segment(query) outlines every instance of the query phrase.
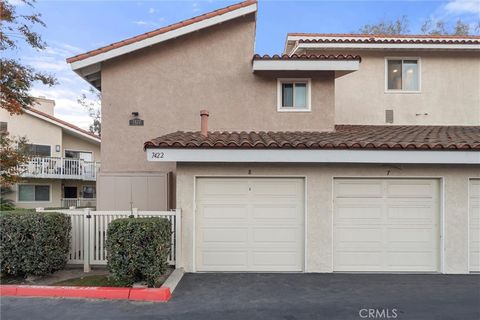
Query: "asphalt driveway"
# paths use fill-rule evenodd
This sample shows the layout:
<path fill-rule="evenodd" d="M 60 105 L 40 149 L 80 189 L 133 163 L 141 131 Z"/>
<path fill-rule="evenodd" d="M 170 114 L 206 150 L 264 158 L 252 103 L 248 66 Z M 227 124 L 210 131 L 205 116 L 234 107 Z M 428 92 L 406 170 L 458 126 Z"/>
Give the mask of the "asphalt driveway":
<path fill-rule="evenodd" d="M 480 275 L 393 275 L 371 274 L 186 274 L 168 303 L 145 303 L 121 301 L 21 298 L 1 298 L 1 320 L 26 319 L 96 319 L 190 319 L 194 320 L 261 319 L 281 319 L 285 320 L 312 319 L 344 320 L 353 319 L 480 319 Z"/>

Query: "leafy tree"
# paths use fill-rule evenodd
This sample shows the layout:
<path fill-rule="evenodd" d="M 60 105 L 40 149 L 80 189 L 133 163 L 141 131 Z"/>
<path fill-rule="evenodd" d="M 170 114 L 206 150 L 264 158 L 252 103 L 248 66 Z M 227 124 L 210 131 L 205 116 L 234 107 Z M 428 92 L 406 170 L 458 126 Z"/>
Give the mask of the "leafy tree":
<path fill-rule="evenodd" d="M 94 98 L 89 98 L 84 92 L 77 102 L 88 111 L 89 115 L 92 120 L 92 124 L 89 127 L 89 131 L 101 137 L 101 93 L 97 91 L 90 87 L 89 93 Z"/>
<path fill-rule="evenodd" d="M 0 183 L 2 189 L 7 189 L 13 184 L 19 182 L 21 179 L 20 175 L 23 171 L 19 166 L 29 160 L 29 157 L 27 141 L 25 137 L 12 137 L 7 133 L 0 133 Z"/>
<path fill-rule="evenodd" d="M 458 19 L 454 28 L 454 30 L 453 34 L 456 35 L 469 35 L 470 31 L 470 29 L 469 25 Z"/>
<path fill-rule="evenodd" d="M 19 59 L 7 58 L 5 53 L 9 50 L 17 50 L 22 39 L 29 46 L 37 50 L 45 50 L 46 44 L 38 33 L 33 30 L 33 26 L 40 26 L 45 27 L 45 23 L 41 19 L 41 14 L 37 13 L 29 14 L 17 14 L 15 6 L 4 0 L 0 0 L 0 51 L 1 55 L 0 62 L 0 106 L 5 109 L 11 114 L 22 114 L 22 108 L 31 106 L 34 101 L 29 92 L 35 82 L 40 82 L 51 87 L 57 83 L 56 79 L 51 75 L 36 70 L 29 66 L 23 65 Z M 32 9 L 35 0 L 19 0 Z"/>
<path fill-rule="evenodd" d="M 408 19 L 405 15 L 393 21 L 386 20 L 382 20 L 375 24 L 367 24 L 359 28 L 358 32 L 364 34 L 405 34 L 409 32 Z"/>
<path fill-rule="evenodd" d="M 460 19 L 458 19 L 453 27 L 450 27 L 444 20 L 438 20 L 434 21 L 431 19 L 427 19 L 420 28 L 421 34 L 428 35 L 469 35 L 471 27 Z M 382 20 L 375 24 L 367 24 L 359 28 L 357 32 L 364 34 L 409 34 L 409 24 L 407 16 L 402 16 L 402 17 L 392 21 Z M 475 27 L 475 32 L 480 32 L 480 23 Z"/>

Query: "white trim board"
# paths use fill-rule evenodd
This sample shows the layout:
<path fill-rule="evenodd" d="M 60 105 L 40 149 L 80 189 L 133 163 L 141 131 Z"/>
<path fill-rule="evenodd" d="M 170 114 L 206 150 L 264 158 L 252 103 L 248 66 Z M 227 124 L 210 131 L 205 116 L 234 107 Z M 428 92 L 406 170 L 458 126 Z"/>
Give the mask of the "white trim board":
<path fill-rule="evenodd" d="M 76 61 L 71 63 L 71 68 L 76 71 L 79 69 L 87 67 L 101 62 L 110 59 L 150 46 L 196 31 L 221 23 L 249 14 L 257 11 L 257 4 L 253 2 L 253 4 L 207 19 L 167 32 L 142 40 L 110 50 L 82 60 Z"/>
<path fill-rule="evenodd" d="M 472 44 L 432 44 L 394 43 L 387 43 L 389 44 L 381 43 L 300 43 L 294 48 L 296 49 L 289 54 L 292 55 L 299 49 L 411 49 L 420 50 L 424 49 L 429 50 L 441 50 L 439 49 L 448 50 L 471 50 L 476 51 L 480 50 L 480 45 Z"/>
<path fill-rule="evenodd" d="M 391 150 L 338 150 L 272 149 L 189 149 L 159 148 L 149 148 L 147 151 L 147 161 L 172 162 L 256 162 L 279 163 L 362 163 L 383 164 L 387 163 L 404 164 L 463 164 L 480 165 L 480 151 L 423 151 Z"/>
<path fill-rule="evenodd" d="M 252 69 L 255 71 L 355 71 L 359 70 L 360 60 L 254 60 Z"/>

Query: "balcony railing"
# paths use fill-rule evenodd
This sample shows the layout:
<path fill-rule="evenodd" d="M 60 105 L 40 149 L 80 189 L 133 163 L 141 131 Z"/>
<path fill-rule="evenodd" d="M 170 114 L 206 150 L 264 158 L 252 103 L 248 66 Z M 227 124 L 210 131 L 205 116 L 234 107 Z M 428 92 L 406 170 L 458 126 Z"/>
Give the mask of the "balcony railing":
<path fill-rule="evenodd" d="M 78 159 L 55 157 L 32 157 L 28 162 L 20 166 L 21 176 L 29 178 L 47 178 L 70 179 L 94 181 L 96 180 L 97 172 L 100 166 L 100 162 L 91 162 Z"/>
<path fill-rule="evenodd" d="M 76 208 L 81 208 L 90 207 L 88 208 L 96 207 L 96 198 L 62 198 L 61 201 L 61 206 L 65 208 L 75 207 Z"/>

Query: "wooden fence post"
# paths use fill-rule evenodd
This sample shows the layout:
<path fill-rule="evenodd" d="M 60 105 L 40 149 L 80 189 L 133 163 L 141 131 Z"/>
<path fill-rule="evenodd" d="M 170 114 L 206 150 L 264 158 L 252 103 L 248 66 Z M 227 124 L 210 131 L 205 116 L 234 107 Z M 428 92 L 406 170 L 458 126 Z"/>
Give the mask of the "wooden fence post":
<path fill-rule="evenodd" d="M 90 260 L 90 223 L 91 215 L 90 210 L 91 209 L 88 208 L 84 209 L 83 222 L 83 235 L 84 239 L 83 244 L 83 250 L 84 272 L 89 272 L 91 271 Z"/>

